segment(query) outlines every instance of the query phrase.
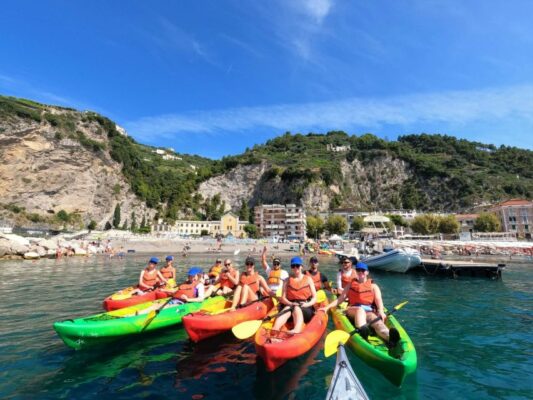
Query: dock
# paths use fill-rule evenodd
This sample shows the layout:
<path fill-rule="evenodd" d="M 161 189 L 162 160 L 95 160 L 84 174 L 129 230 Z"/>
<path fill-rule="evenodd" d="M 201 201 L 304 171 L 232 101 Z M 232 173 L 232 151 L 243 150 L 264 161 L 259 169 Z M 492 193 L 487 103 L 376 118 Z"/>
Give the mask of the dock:
<path fill-rule="evenodd" d="M 429 275 L 448 276 L 455 279 L 461 277 L 483 277 L 491 279 L 501 279 L 503 270 L 505 268 L 505 264 L 494 264 L 470 261 L 423 258 L 421 264 L 418 266 L 409 270 L 408 273 L 421 273 Z"/>

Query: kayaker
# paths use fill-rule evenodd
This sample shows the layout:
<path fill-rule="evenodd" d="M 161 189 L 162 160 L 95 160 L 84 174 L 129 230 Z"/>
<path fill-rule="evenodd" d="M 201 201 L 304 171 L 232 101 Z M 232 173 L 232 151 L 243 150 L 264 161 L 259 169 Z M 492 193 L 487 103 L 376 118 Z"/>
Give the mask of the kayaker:
<path fill-rule="evenodd" d="M 314 283 L 316 290 L 324 289 L 331 290 L 331 286 L 328 280 L 327 276 L 318 270 L 319 263 L 318 258 L 314 256 L 310 258 L 309 270 L 305 271 L 306 275 L 310 276 Z"/>
<path fill-rule="evenodd" d="M 236 309 L 238 305 L 242 306 L 250 302 L 255 301 L 261 296 L 275 295 L 275 292 L 271 291 L 265 280 L 255 269 L 255 261 L 253 257 L 247 257 L 245 261 L 245 271 L 240 276 L 239 281 L 239 285 L 236 287 L 231 308 L 232 310 Z"/>
<path fill-rule="evenodd" d="M 283 283 L 289 276 L 288 272 L 281 268 L 281 262 L 279 258 L 274 258 L 272 262 L 274 268 L 270 268 L 270 267 L 267 261 L 267 248 L 268 247 L 264 246 L 262 254 L 262 265 L 268 278 L 267 279 L 267 283 L 269 287 L 272 291 L 276 292 L 282 287 Z"/>
<path fill-rule="evenodd" d="M 161 275 L 168 281 L 172 279 L 175 283 L 176 275 L 176 270 L 172 264 L 173 263 L 174 257 L 170 255 L 166 257 L 166 264 L 160 270 Z"/>
<path fill-rule="evenodd" d="M 303 273 L 303 260 L 299 257 L 293 257 L 291 260 L 291 270 L 292 274 L 285 282 L 283 286 L 282 296 L 280 302 L 286 306 L 281 311 L 287 310 L 293 307 L 292 312 L 288 312 L 279 316 L 275 321 L 272 328 L 273 332 L 280 331 L 292 315 L 294 326 L 292 330 L 288 331 L 290 333 L 300 333 L 303 329 L 304 324 L 310 321 L 315 312 L 313 305 L 316 303 L 316 291 L 313 279 L 309 276 Z"/>
<path fill-rule="evenodd" d="M 208 273 L 209 278 L 214 282 L 215 280 L 219 275 L 223 267 L 222 263 L 222 259 L 218 258 L 217 258 L 215 263 L 210 269 Z"/>
<path fill-rule="evenodd" d="M 205 288 L 203 283 L 201 279 L 203 272 L 201 268 L 196 266 L 194 266 L 189 269 L 188 274 L 188 279 L 184 282 L 178 286 L 177 290 L 174 292 L 173 297 L 174 299 L 187 302 L 200 302 L 204 300 L 205 296 Z"/>
<path fill-rule="evenodd" d="M 336 294 L 342 293 L 343 290 L 352 280 L 357 278 L 356 272 L 353 268 L 353 265 L 357 263 L 356 257 L 351 257 L 349 258 L 347 257 L 342 260 L 342 266 L 337 275 L 337 287 Z"/>
<path fill-rule="evenodd" d="M 224 265 L 218 277 L 215 281 L 213 285 L 206 289 L 205 298 L 210 297 L 213 293 L 213 292 L 217 295 L 223 295 L 232 293 L 237 285 L 239 284 L 239 271 L 234 268 L 231 260 L 229 259 L 224 260 Z"/>
<path fill-rule="evenodd" d="M 348 299 L 348 306 L 346 310 L 346 316 L 354 320 L 355 327 L 361 328 L 360 335 L 366 340 L 370 332 L 366 323 L 378 317 L 382 318 L 371 326 L 378 335 L 386 341 L 393 348 L 400 339 L 398 331 L 394 328 L 388 329 L 384 322 L 386 318 L 380 289 L 368 276 L 368 266 L 361 262 L 357 262 L 355 270 L 357 277 L 350 282 L 344 289 L 342 293 L 338 298 L 321 309 L 327 312 L 330 308 L 334 307 Z"/>
<path fill-rule="evenodd" d="M 146 268 L 142 270 L 139 279 L 139 283 L 138 287 L 142 292 L 150 290 L 153 290 L 162 283 L 168 282 L 156 268 L 157 264 L 159 263 L 159 259 L 156 257 L 151 257 Z"/>

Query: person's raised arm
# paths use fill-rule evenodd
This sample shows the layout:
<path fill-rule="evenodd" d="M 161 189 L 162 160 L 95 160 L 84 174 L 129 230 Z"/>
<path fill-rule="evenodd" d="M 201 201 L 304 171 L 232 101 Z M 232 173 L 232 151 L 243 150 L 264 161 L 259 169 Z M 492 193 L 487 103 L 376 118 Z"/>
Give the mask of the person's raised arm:
<path fill-rule="evenodd" d="M 269 266 L 267 260 L 267 246 L 264 246 L 261 257 L 261 262 L 263 267 L 268 274 Z"/>

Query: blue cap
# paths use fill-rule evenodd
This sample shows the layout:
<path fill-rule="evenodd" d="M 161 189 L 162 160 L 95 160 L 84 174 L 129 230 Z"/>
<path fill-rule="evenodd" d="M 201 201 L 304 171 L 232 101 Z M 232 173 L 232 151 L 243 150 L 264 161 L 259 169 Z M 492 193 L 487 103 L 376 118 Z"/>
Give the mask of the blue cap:
<path fill-rule="evenodd" d="M 359 262 L 357 262 L 355 266 L 356 269 L 363 269 L 368 271 L 368 267 L 365 263 Z"/>
<path fill-rule="evenodd" d="M 303 265 L 303 262 L 301 258 L 299 257 L 293 257 L 291 260 L 290 264 L 293 265 Z"/>
<path fill-rule="evenodd" d="M 156 257 L 152 257 L 151 259 L 150 257 L 149 263 L 153 263 L 155 264 L 159 263 L 159 259 Z"/>
<path fill-rule="evenodd" d="M 202 271 L 201 267 L 195 266 L 194 266 L 189 269 L 188 274 L 189 276 L 194 275 L 196 275 L 202 273 Z"/>
<path fill-rule="evenodd" d="M 166 257 L 166 261 L 170 261 L 174 260 L 174 257 L 170 255 Z"/>

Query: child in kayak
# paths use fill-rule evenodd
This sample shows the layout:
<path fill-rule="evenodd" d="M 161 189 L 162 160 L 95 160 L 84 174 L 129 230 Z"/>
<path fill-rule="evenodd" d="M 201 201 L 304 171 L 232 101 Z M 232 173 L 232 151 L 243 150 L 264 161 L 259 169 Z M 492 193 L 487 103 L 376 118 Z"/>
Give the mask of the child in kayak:
<path fill-rule="evenodd" d="M 321 308 L 324 312 L 348 299 L 348 307 L 345 314 L 354 321 L 354 327 L 361 328 L 360 335 L 367 340 L 369 333 L 369 329 L 366 323 L 378 317 L 382 318 L 371 326 L 380 337 L 388 343 L 393 348 L 400 339 L 398 331 L 394 328 L 388 329 L 384 322 L 386 318 L 380 288 L 368 278 L 368 266 L 362 262 L 358 262 L 355 269 L 356 277 L 346 285 L 341 295 L 335 300 L 326 306 Z"/>
<path fill-rule="evenodd" d="M 239 305 L 242 306 L 250 302 L 258 300 L 258 298 L 264 295 L 275 295 L 275 293 L 270 290 L 264 278 L 255 271 L 255 259 L 249 256 L 245 261 L 245 271 L 240 276 L 239 281 L 239 285 L 236 287 L 231 308 L 234 311 Z"/>
<path fill-rule="evenodd" d="M 149 262 L 146 268 L 142 270 L 139 279 L 137 294 L 141 294 L 144 292 L 156 289 L 159 285 L 163 283 L 167 284 L 167 280 L 163 276 L 156 268 L 157 264 L 159 263 L 159 259 L 156 257 L 152 257 Z"/>
<path fill-rule="evenodd" d="M 283 290 L 280 302 L 285 305 L 282 311 L 289 310 L 292 306 L 292 312 L 287 312 L 279 316 L 275 321 L 272 328 L 274 332 L 279 331 L 292 316 L 294 323 L 294 328 L 288 333 L 299 333 L 303 330 L 304 324 L 310 321 L 315 312 L 313 305 L 316 303 L 316 292 L 315 285 L 311 277 L 303 273 L 303 263 L 301 257 L 293 257 L 291 260 L 291 268 L 292 274 L 283 285 Z"/>
<path fill-rule="evenodd" d="M 205 287 L 202 281 L 203 272 L 201 268 L 196 266 L 194 266 L 189 269 L 188 274 L 188 279 L 184 282 L 178 286 L 177 290 L 173 294 L 174 301 L 173 299 L 169 304 L 173 304 L 181 302 L 200 302 L 204 301 L 205 297 Z"/>
<path fill-rule="evenodd" d="M 172 264 L 174 259 L 174 257 L 170 255 L 166 257 L 166 265 L 161 268 L 160 271 L 161 275 L 167 280 L 168 286 L 175 286 L 176 280 L 175 282 L 176 276 L 176 270 Z"/>

